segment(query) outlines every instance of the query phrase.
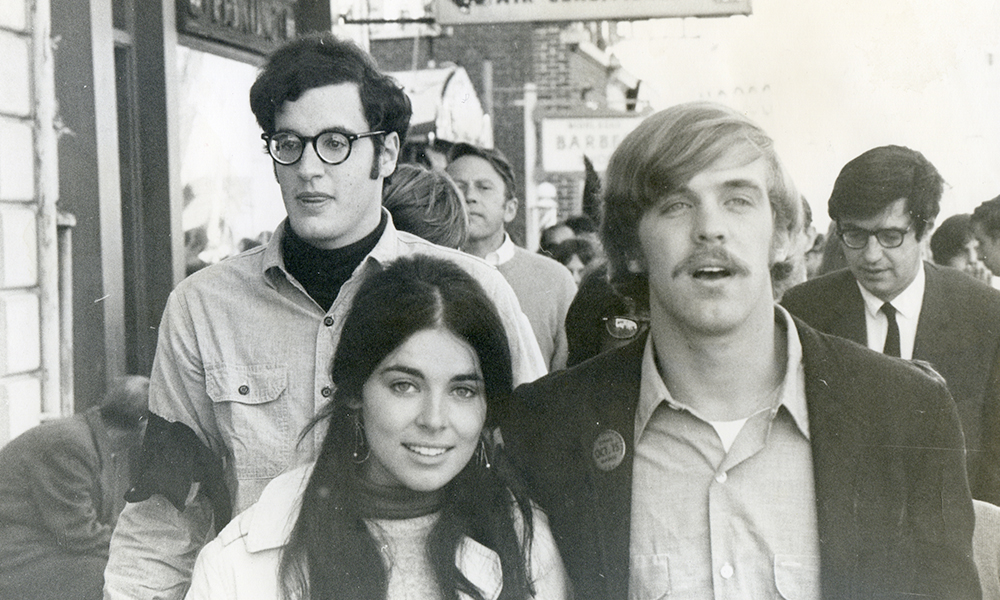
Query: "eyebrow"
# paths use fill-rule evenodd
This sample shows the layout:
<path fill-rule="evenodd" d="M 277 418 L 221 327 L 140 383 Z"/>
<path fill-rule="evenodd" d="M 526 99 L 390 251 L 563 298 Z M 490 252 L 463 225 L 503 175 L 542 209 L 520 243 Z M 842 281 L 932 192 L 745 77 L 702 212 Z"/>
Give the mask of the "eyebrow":
<path fill-rule="evenodd" d="M 381 371 L 381 373 L 394 372 L 399 372 L 423 379 L 426 378 L 422 371 L 403 365 L 390 365 Z M 451 381 L 466 381 L 483 382 L 483 377 L 477 373 L 466 373 L 459 374 L 451 378 Z"/>
<path fill-rule="evenodd" d="M 754 180 L 742 179 L 736 179 L 734 180 L 728 180 L 723 183 L 723 187 L 726 189 L 750 189 L 761 192 L 766 195 L 767 190 Z"/>
<path fill-rule="evenodd" d="M 320 130 L 313 136 L 307 136 L 295 129 L 285 128 L 276 129 L 275 133 L 285 132 L 286 133 L 292 133 L 301 137 L 317 137 L 325 133 L 333 132 L 348 135 L 353 135 L 357 133 L 346 127 L 342 126 L 332 126 Z"/>
<path fill-rule="evenodd" d="M 756 191 L 766 197 L 768 194 L 767 189 L 761 186 L 758 182 L 748 179 L 733 179 L 722 182 L 723 189 L 728 190 L 742 190 L 746 189 Z M 665 199 L 678 196 L 694 197 L 695 195 L 692 189 L 685 183 L 663 197 Z"/>

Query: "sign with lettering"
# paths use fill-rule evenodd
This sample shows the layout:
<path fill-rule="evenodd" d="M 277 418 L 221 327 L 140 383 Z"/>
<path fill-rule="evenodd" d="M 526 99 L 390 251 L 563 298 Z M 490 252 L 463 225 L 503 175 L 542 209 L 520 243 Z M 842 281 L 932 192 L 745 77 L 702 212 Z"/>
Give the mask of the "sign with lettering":
<path fill-rule="evenodd" d="M 626 115 L 605 117 L 555 117 L 543 118 L 541 125 L 541 148 L 543 169 L 548 172 L 584 172 L 583 155 L 588 156 L 596 171 L 603 172 L 606 168 L 611 155 L 622 139 L 636 127 L 645 118 L 631 113 Z"/>
<path fill-rule="evenodd" d="M 294 37 L 296 32 L 294 7 L 296 0 L 177 0 L 177 24 L 179 32 L 261 54 L 267 54 L 286 41 Z"/>
<path fill-rule="evenodd" d="M 442 25 L 503 23 L 508 22 L 613 20 L 620 21 L 670 17 L 695 17 L 724 16 L 751 13 L 750 0 L 435 0 L 434 14 L 437 22 Z"/>

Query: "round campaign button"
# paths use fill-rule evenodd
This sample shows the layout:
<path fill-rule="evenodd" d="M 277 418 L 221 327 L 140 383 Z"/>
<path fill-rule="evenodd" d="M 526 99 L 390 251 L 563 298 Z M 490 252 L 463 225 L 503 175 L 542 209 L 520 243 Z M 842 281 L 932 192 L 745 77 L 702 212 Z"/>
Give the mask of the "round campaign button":
<path fill-rule="evenodd" d="M 611 471 L 621 464 L 625 456 L 625 442 L 623 437 L 618 431 L 608 429 L 602 432 L 598 435 L 594 443 L 593 452 L 593 458 L 598 469 L 605 471 Z"/>

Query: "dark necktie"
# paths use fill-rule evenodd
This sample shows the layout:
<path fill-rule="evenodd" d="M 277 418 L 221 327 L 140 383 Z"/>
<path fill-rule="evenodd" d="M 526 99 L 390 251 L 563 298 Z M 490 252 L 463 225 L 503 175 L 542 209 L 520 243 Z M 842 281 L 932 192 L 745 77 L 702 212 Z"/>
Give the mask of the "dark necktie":
<path fill-rule="evenodd" d="M 900 348 L 900 335 L 898 325 L 896 319 L 896 309 L 889 303 L 884 303 L 880 310 L 886 315 L 888 323 L 888 329 L 884 347 L 883 353 L 890 356 L 901 357 Z"/>

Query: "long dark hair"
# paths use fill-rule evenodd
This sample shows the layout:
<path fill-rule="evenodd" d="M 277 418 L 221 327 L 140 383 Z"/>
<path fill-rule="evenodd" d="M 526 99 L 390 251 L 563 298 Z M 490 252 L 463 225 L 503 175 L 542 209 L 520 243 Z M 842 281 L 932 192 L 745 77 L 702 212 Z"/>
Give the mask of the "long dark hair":
<path fill-rule="evenodd" d="M 332 379 L 337 388 L 332 401 L 317 418 L 329 424 L 314 470 L 304 491 L 301 510 L 281 559 L 280 575 L 283 598 L 385 600 L 389 578 L 376 542 L 364 522 L 357 503 L 360 472 L 353 459 L 357 405 L 364 385 L 379 363 L 414 334 L 427 329 L 443 327 L 468 343 L 475 351 L 483 373 L 487 410 L 484 431 L 494 426 L 509 399 L 512 386 L 511 358 L 502 322 L 482 288 L 470 275 L 450 261 L 423 256 L 400 259 L 363 282 L 346 318 L 332 367 Z M 443 597 L 457 600 L 459 592 L 481 600 L 482 594 L 456 566 L 455 556 L 460 542 L 467 536 L 495 551 L 500 557 L 503 575 L 502 599 L 524 599 L 531 595 L 529 559 L 532 524 L 530 503 L 498 455 L 492 456 L 489 468 L 474 459 L 445 487 L 441 513 L 430 533 L 427 550 Z"/>

